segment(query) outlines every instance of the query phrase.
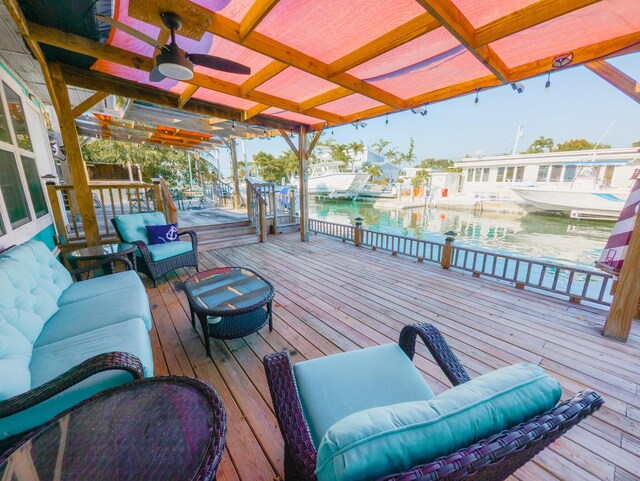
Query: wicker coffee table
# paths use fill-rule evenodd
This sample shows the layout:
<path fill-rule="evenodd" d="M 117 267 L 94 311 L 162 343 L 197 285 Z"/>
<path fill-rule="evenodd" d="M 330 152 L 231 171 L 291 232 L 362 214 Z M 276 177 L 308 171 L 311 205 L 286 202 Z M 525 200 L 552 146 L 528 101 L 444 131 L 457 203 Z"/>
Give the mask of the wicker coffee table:
<path fill-rule="evenodd" d="M 134 382 L 101 393 L 73 407 L 30 434 L 7 452 L 0 456 L 0 479 L 14 480 L 63 481 L 79 480 L 112 481 L 175 481 L 184 480 L 213 481 L 225 445 L 226 421 L 224 408 L 217 393 L 209 386 L 195 379 L 182 377 L 157 377 Z"/>
<path fill-rule="evenodd" d="M 202 327 L 207 355 L 211 353 L 209 337 L 220 339 L 232 339 L 246 336 L 259 330 L 268 322 L 270 331 L 272 328 L 272 303 L 275 293 L 274 287 L 256 272 L 246 267 L 226 267 L 201 272 L 187 279 L 183 286 L 190 304 L 192 324 L 195 328 L 195 319 L 198 318 Z"/>

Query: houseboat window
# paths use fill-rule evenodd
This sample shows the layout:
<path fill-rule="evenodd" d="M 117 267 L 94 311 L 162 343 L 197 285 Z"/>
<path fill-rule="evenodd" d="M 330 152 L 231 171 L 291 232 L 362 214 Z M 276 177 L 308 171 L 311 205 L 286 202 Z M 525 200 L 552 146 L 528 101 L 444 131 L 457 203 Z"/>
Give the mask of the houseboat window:
<path fill-rule="evenodd" d="M 484 168 L 482 172 L 482 182 L 487 182 L 489 181 L 489 177 L 490 169 L 488 168 Z"/>
<path fill-rule="evenodd" d="M 562 165 L 554 165 L 551 168 L 550 182 L 557 182 L 560 180 L 561 176 L 562 169 Z"/>
<path fill-rule="evenodd" d="M 26 150 L 33 151 L 32 145 L 28 129 L 24 111 L 21 100 L 18 94 L 16 93 L 5 84 L 3 84 L 7 103 L 9 109 L 9 113 L 19 147 Z"/>
<path fill-rule="evenodd" d="M 547 179 L 549 171 L 549 165 L 542 165 L 538 167 L 537 181 L 539 182 L 543 182 L 547 181 Z"/>
<path fill-rule="evenodd" d="M 524 166 L 518 166 L 516 170 L 516 174 L 515 181 L 518 182 L 522 182 L 524 179 Z"/>
<path fill-rule="evenodd" d="M 468 169 L 467 180 L 467 182 L 471 182 L 473 181 L 473 177 L 474 169 Z"/>
<path fill-rule="evenodd" d="M 31 221 L 31 217 L 28 209 L 25 195 L 19 173 L 16 160 L 12 152 L 0 150 L 0 188 L 7 209 L 9 214 L 9 218 L 12 228 L 17 228 Z"/>
<path fill-rule="evenodd" d="M 513 181 L 515 167 L 508 167 L 506 171 L 506 176 L 505 180 L 508 181 Z"/>
<path fill-rule="evenodd" d="M 603 179 L 603 184 L 607 186 L 611 186 L 615 167 L 611 166 L 606 166 L 605 171 Z"/>
<path fill-rule="evenodd" d="M 505 167 L 499 167 L 497 171 L 497 175 L 496 182 L 504 182 L 505 171 Z"/>
<path fill-rule="evenodd" d="M 474 180 L 474 182 L 480 182 L 481 179 L 482 169 L 475 169 Z"/>
<path fill-rule="evenodd" d="M 28 186 L 29 192 L 36 217 L 39 218 L 47 214 L 48 210 L 40 178 L 37 169 L 35 159 L 27 156 L 21 156 L 22 164 Z"/>
<path fill-rule="evenodd" d="M 569 165 L 565 167 L 565 170 L 563 180 L 564 182 L 568 182 L 572 181 L 575 177 L 576 175 L 576 171 L 577 167 L 574 165 Z"/>

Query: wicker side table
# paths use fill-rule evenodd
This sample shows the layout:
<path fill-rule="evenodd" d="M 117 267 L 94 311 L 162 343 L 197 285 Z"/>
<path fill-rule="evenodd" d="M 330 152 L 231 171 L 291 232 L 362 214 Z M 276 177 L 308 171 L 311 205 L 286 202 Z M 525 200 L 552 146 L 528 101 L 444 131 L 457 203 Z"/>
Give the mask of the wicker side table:
<path fill-rule="evenodd" d="M 79 262 L 88 261 L 103 261 L 121 259 L 127 259 L 133 267 L 133 270 L 137 270 L 136 259 L 135 253 L 138 247 L 133 244 L 127 243 L 113 243 L 87 247 L 79 249 L 69 252 L 66 256 L 73 269 L 77 268 Z M 114 271 L 111 263 L 107 262 L 104 266 L 104 274 L 110 274 Z"/>
<path fill-rule="evenodd" d="M 69 409 L 33 432 L 0 457 L 0 479 L 36 479 L 40 481 L 69 480 L 132 481 L 209 481 L 213 480 L 225 446 L 226 424 L 225 412 L 220 397 L 211 387 L 193 378 L 179 377 L 156 377 L 133 382 L 101 393 Z"/>

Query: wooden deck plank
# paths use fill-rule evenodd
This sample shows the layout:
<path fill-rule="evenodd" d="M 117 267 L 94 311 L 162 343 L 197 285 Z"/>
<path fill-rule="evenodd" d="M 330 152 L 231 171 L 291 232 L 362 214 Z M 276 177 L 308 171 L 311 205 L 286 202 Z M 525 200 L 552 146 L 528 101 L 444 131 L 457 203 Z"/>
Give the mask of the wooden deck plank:
<path fill-rule="evenodd" d="M 271 480 L 282 476 L 282 443 L 273 412 L 261 361 L 264 355 L 284 348 L 290 351 L 295 362 L 348 350 L 396 341 L 401 327 L 408 323 L 429 320 L 439 327 L 472 376 L 516 362 L 530 361 L 541 365 L 562 382 L 564 398 L 581 389 L 594 388 L 604 396 L 606 405 L 596 416 L 588 419 L 510 478 L 519 481 L 595 480 L 626 481 L 640 480 L 640 327 L 635 325 L 627 345 L 603 338 L 600 333 L 606 314 L 597 308 L 572 304 L 533 292 L 519 290 L 488 279 L 478 279 L 459 272 L 442 270 L 439 266 L 390 256 L 320 236 L 313 236 L 310 243 L 300 243 L 294 234 L 270 237 L 267 244 L 238 245 L 205 251 L 200 254 L 201 269 L 230 265 L 246 265 L 257 269 L 273 282 L 277 292 L 274 304 L 274 332 L 264 329 L 241 340 L 214 341 L 212 358 L 205 355 L 200 332 L 191 329 L 186 298 L 178 285 L 195 270 L 179 270 L 160 281 L 157 289 L 147 283 L 154 321 L 151 337 L 157 374 L 179 374 L 197 377 L 212 385 L 223 398 L 229 420 L 226 454 L 218 474 L 218 481 Z M 415 363 L 437 393 L 447 388 L 448 382 L 423 348 L 419 348 Z"/>

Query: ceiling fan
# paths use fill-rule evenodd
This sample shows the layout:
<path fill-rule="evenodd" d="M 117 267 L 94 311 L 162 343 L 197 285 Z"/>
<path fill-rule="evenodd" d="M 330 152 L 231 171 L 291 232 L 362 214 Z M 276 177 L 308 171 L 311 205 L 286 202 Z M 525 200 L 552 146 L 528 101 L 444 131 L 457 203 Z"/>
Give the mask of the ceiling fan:
<path fill-rule="evenodd" d="M 96 15 L 97 18 L 157 48 L 161 51 L 155 58 L 155 64 L 149 76 L 149 81 L 158 82 L 168 77 L 175 80 L 190 80 L 193 76 L 194 64 L 217 70 L 238 74 L 247 75 L 251 73 L 251 69 L 245 65 L 223 58 L 206 54 L 188 53 L 179 48 L 175 40 L 175 32 L 180 30 L 182 23 L 181 18 L 178 14 L 171 12 L 162 12 L 161 17 L 162 23 L 171 31 L 171 42 L 167 45 L 162 45 L 155 39 L 125 24 L 106 16 Z"/>

